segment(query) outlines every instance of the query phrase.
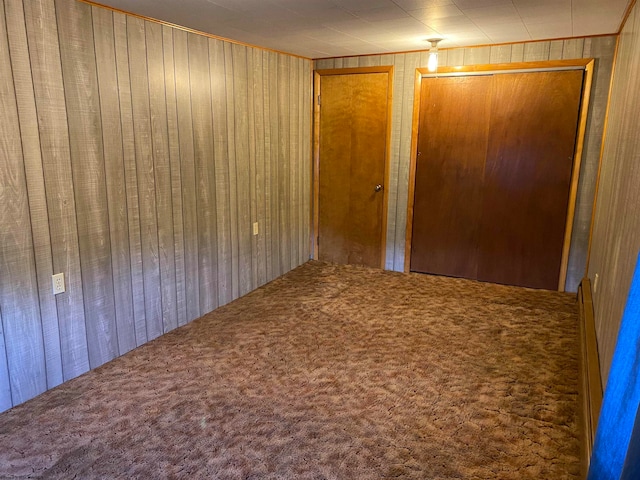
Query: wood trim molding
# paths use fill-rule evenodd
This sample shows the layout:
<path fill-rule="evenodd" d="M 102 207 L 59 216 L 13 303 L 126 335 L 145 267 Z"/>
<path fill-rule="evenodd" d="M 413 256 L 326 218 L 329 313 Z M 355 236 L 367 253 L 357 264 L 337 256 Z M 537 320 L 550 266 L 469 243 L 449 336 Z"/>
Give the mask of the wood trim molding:
<path fill-rule="evenodd" d="M 558 41 L 566 41 L 580 39 L 586 39 L 613 36 L 618 35 L 617 31 L 612 33 L 581 36 L 569 37 L 560 37 L 548 38 L 537 40 L 526 40 L 510 42 L 506 42 L 491 44 L 486 44 L 472 45 L 456 47 L 440 48 L 439 51 L 444 51 L 464 49 L 484 48 L 489 47 L 497 47 L 514 45 Z M 423 49 L 373 53 L 361 55 L 349 55 L 330 57 L 320 57 L 312 59 L 315 61 L 319 60 L 342 59 L 355 58 L 385 55 L 399 55 L 413 53 L 429 52 L 429 48 L 421 48 Z"/>
<path fill-rule="evenodd" d="M 408 198 L 405 239 L 405 248 L 404 269 L 405 273 L 410 271 L 411 255 L 411 247 L 413 227 L 413 218 L 415 190 L 415 179 L 417 163 L 417 156 L 418 136 L 419 126 L 421 85 L 423 74 L 422 69 L 418 68 L 415 73 L 414 88 L 414 97 L 412 122 L 411 145 L 409 173 Z"/>
<path fill-rule="evenodd" d="M 578 293 L 579 313 L 580 359 L 580 393 L 582 402 L 581 417 L 582 430 L 581 449 L 581 465 L 585 476 L 588 469 L 596 433 L 599 413 L 602 403 L 603 395 L 597 343 L 591 285 L 590 279 L 586 276 L 580 284 Z"/>
<path fill-rule="evenodd" d="M 264 47 L 234 40 L 194 29 L 165 21 L 130 12 L 89 0 L 79 0 L 79 1 L 95 7 L 103 8 L 108 10 L 144 20 L 177 29 L 187 32 L 230 43 L 266 51 L 274 52 L 280 54 L 294 57 L 312 61 L 313 59 L 306 57 Z"/>
<path fill-rule="evenodd" d="M 631 0 L 628 5 L 626 10 L 621 21 L 617 34 L 619 36 L 624 28 L 629 17 L 633 9 L 636 4 L 636 0 Z"/>
<path fill-rule="evenodd" d="M 544 61 L 536 62 L 523 62 L 475 65 L 438 68 L 437 74 L 458 75 L 462 76 L 486 73 L 502 74 L 512 71 L 548 71 L 562 69 L 585 69 L 583 87 L 572 173 L 560 272 L 558 280 L 558 290 L 563 292 L 566 280 L 573 223 L 575 211 L 580 169 L 586 129 L 590 96 L 595 61 L 592 57 L 584 59 Z M 421 86 L 422 78 L 430 77 L 437 75 L 426 68 L 417 68 L 414 87 L 414 97 L 409 177 L 406 233 L 404 267 L 405 272 L 410 271 L 411 244 L 413 224 L 413 214 L 415 187 L 416 159 L 419 124 Z"/>
<path fill-rule="evenodd" d="M 387 236 L 389 179 L 391 155 L 391 140 L 393 105 L 393 66 L 373 66 L 371 67 L 363 67 L 336 69 L 320 69 L 314 71 L 313 108 L 313 195 L 312 201 L 313 207 L 313 225 L 312 246 L 313 258 L 318 259 L 319 202 L 320 134 L 320 113 L 321 109 L 319 100 L 321 92 L 321 76 L 375 73 L 387 73 L 388 80 L 387 91 L 387 120 L 386 137 L 385 168 L 383 190 L 383 206 L 381 226 L 381 268 L 384 269 L 386 265 L 386 240 Z"/>
<path fill-rule="evenodd" d="M 585 67 L 582 96 L 579 120 L 575 146 L 568 207 L 567 211 L 566 220 L 565 233 L 558 286 L 558 291 L 564 291 L 566 280 L 573 227 L 577 197 L 578 186 L 584 146 L 584 141 L 586 129 L 595 60 L 591 58 L 589 62 Z"/>

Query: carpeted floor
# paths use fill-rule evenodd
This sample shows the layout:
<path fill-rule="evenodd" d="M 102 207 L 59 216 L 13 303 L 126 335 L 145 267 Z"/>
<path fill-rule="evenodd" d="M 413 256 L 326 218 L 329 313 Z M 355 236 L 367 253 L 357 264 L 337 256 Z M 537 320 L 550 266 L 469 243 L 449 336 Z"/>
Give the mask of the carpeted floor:
<path fill-rule="evenodd" d="M 470 281 L 310 262 L 245 297 L 5 413 L 0 414 L 0 478 L 287 479 L 571 479 L 579 477 L 577 417 L 578 361 L 577 306 L 573 295 L 477 283 Z"/>

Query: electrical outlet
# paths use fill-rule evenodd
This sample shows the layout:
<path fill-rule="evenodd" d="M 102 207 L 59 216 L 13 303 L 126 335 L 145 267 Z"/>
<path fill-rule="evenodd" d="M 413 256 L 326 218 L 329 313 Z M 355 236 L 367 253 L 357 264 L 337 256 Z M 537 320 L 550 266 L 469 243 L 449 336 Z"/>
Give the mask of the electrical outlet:
<path fill-rule="evenodd" d="M 595 294 L 597 290 L 598 285 L 599 275 L 597 272 L 594 276 L 593 288 L 592 289 L 593 293 Z"/>
<path fill-rule="evenodd" d="M 259 231 L 259 226 L 258 222 L 254 222 L 253 225 L 253 236 L 258 235 Z"/>
<path fill-rule="evenodd" d="M 55 274 L 52 276 L 53 290 L 53 294 L 56 295 L 65 292 L 66 288 L 65 289 L 65 284 L 64 273 L 57 273 L 59 274 Z"/>

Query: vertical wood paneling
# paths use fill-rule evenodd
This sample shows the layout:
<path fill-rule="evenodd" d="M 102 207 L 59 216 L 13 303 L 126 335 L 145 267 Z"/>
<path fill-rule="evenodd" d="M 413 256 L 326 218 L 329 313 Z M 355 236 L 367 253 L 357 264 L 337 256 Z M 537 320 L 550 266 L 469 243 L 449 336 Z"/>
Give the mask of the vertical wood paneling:
<path fill-rule="evenodd" d="M 214 120 L 213 129 L 215 164 L 216 190 L 218 274 L 218 301 L 221 306 L 234 299 L 232 288 L 232 249 L 231 244 L 230 189 L 231 182 L 229 164 L 227 157 L 228 147 L 226 90 L 224 42 L 220 41 L 209 39 L 210 85 L 212 100 L 212 112 Z"/>
<path fill-rule="evenodd" d="M 184 325 L 187 321 L 185 279 L 184 229 L 183 214 L 182 183 L 180 164 L 180 144 L 179 140 L 176 92 L 176 80 L 174 54 L 173 29 L 164 25 L 162 28 L 164 63 L 166 102 L 171 184 L 171 196 L 173 224 L 173 238 L 175 253 L 175 279 L 176 301 L 176 323 L 171 325 L 171 329 L 179 325 Z"/>
<path fill-rule="evenodd" d="M 35 0 L 24 3 L 26 27 L 38 121 L 52 249 L 53 271 L 65 273 L 66 293 L 57 295 L 56 300 L 59 321 L 63 376 L 66 381 L 89 370 L 89 363 L 76 217 L 76 204 L 74 200 L 74 187 L 71 166 L 68 128 L 55 9 L 51 1 Z"/>
<path fill-rule="evenodd" d="M 290 82 L 290 57 L 279 56 L 277 64 L 278 73 L 277 104 L 277 116 L 280 129 L 278 139 L 279 147 L 277 160 L 278 168 L 278 189 L 279 231 L 280 241 L 279 245 L 280 255 L 279 272 L 289 271 L 291 260 L 290 262 L 291 241 L 290 232 L 291 224 L 288 209 L 291 199 L 289 184 L 291 177 L 289 151 L 289 140 L 290 136 L 289 117 L 291 112 L 289 108 Z"/>
<path fill-rule="evenodd" d="M 133 300 L 135 338 L 137 347 L 147 341 L 146 318 L 146 311 L 144 285 L 144 278 L 142 254 L 142 236 L 140 220 L 140 203 L 138 190 L 137 169 L 131 88 L 130 81 L 127 27 L 127 17 L 119 13 L 114 13 L 114 40 L 120 112 L 125 183 L 128 219 L 129 250 L 131 270 L 131 281 Z"/>
<path fill-rule="evenodd" d="M 0 137 L 0 268 L 9 274 L 0 277 L 0 410 L 6 409 L 210 311 L 301 263 L 308 252 L 308 217 L 310 141 L 311 62 L 201 36 L 72 0 L 0 0 L 0 112 L 3 128 Z M 51 290 L 51 273 L 65 272 L 67 292 L 54 297 Z M 259 236 L 252 236 L 252 221 L 259 221 Z"/>
<path fill-rule="evenodd" d="M 112 12 L 95 6 L 92 10 L 93 25 L 102 128 L 107 200 L 107 207 L 109 215 L 109 234 L 110 238 L 116 325 L 118 344 L 118 352 L 122 354 L 136 347 L 135 329 L 128 229 L 127 202 L 124 169 L 120 104 L 118 96 L 118 84 L 116 68 L 115 43 Z"/>
<path fill-rule="evenodd" d="M 512 45 L 497 45 L 491 47 L 490 58 L 489 63 L 507 63 L 511 61 L 512 49 Z"/>
<path fill-rule="evenodd" d="M 571 59 L 582 58 L 582 54 L 585 40 L 584 38 L 577 38 L 573 39 L 569 39 L 564 41 L 562 59 Z"/>
<path fill-rule="evenodd" d="M 549 59 L 550 46 L 550 42 L 534 42 L 532 43 L 528 43 L 524 45 L 524 54 L 523 59 L 525 62 L 532 61 L 544 61 Z"/>
<path fill-rule="evenodd" d="M 524 58 L 524 51 L 525 45 L 526 44 L 523 43 L 519 44 L 513 44 L 512 47 L 511 54 L 511 58 L 510 62 L 522 62 Z"/>
<path fill-rule="evenodd" d="M 444 65 L 451 66 L 455 66 L 464 65 L 465 49 L 461 48 L 457 48 L 446 51 L 447 55 L 446 64 L 443 58 L 441 62 L 439 57 L 439 64 Z"/>
<path fill-rule="evenodd" d="M 471 48 L 465 49 L 464 58 L 464 65 L 486 64 L 490 63 L 491 55 L 491 46 L 486 46 L 482 47 Z"/>
<path fill-rule="evenodd" d="M 409 176 L 409 162 L 404 161 L 399 165 L 398 172 L 398 183 L 397 202 L 395 206 L 390 205 L 388 209 L 395 208 L 394 215 L 396 219 L 396 227 L 406 225 L 407 217 L 408 188 Z M 394 100 L 401 104 L 402 112 L 407 112 L 412 110 L 413 106 L 413 92 L 415 80 L 415 69 L 419 67 L 420 56 L 416 53 L 411 53 L 406 55 L 404 67 L 404 74 L 403 78 L 405 95 Z M 404 266 L 404 257 L 406 229 L 402 228 L 396 228 L 394 241 L 395 249 L 393 269 L 399 271 L 403 270 Z M 399 147 L 401 152 L 409 152 L 411 147 L 412 131 L 412 122 L 410 117 L 403 116 L 401 124 L 401 129 L 398 133 L 400 139 L 400 143 Z"/>
<path fill-rule="evenodd" d="M 550 41 L 549 50 L 549 60 L 558 60 L 562 59 L 563 50 L 565 41 L 561 40 Z"/>
<path fill-rule="evenodd" d="M 249 236 L 250 250 L 251 285 L 258 286 L 258 264 L 256 256 L 258 245 L 258 237 L 253 235 L 252 226 L 253 222 L 258 221 L 257 206 L 257 166 L 256 121 L 258 118 L 254 93 L 257 81 L 254 65 L 254 56 L 252 50 L 247 50 L 246 54 L 247 74 L 247 84 L 246 82 L 248 123 L 249 175 L 248 180 L 249 184 L 250 206 L 249 218 L 251 223 Z"/>
<path fill-rule="evenodd" d="M 29 209 L 23 156 L 20 136 L 17 106 L 13 80 L 6 25 L 3 17 L 0 21 L 0 122 L 4 131 L 0 136 L 0 269 L 0 291 L 3 331 L 7 338 L 20 338 L 20 342 L 6 342 L 6 359 L 10 381 L 13 403 L 20 403 L 42 392 L 47 389 L 44 353 L 42 347 L 42 337 L 32 236 L 29 218 Z M 4 13 L 4 3 L 0 1 L 0 8 Z"/>
<path fill-rule="evenodd" d="M 604 126 L 616 37 L 609 36 L 585 39 L 583 57 L 588 58 L 598 58 L 597 67 L 594 72 L 591 96 L 590 114 L 587 120 L 587 133 L 584 140 L 579 189 L 577 193 L 577 201 L 573 225 L 566 286 L 568 290 L 573 290 L 573 286 L 578 284 L 585 275 L 585 266 L 588 252 L 589 234 L 591 226 L 595 188 L 595 184 L 592 180 L 597 178 L 600 152 L 602 145 L 602 136 L 592 132 L 603 132 Z"/>
<path fill-rule="evenodd" d="M 11 396 L 11 391 L 7 357 L 6 348 L 6 344 L 3 326 L 2 316 L 0 310 L 0 411 L 4 411 L 12 407 L 13 403 Z"/>
<path fill-rule="evenodd" d="M 404 77 L 405 73 L 405 55 L 398 54 L 393 56 L 392 59 L 394 66 L 394 85 L 392 109 L 392 124 L 391 128 L 392 132 L 391 138 L 389 168 L 388 167 L 389 176 L 388 183 L 390 190 L 387 194 L 388 204 L 387 229 L 385 260 L 385 269 L 394 270 L 395 258 L 395 239 L 397 223 L 396 213 L 398 201 L 398 173 L 403 153 L 400 146 L 400 134 L 404 113 L 402 109 L 402 101 L 397 100 L 405 97 L 404 87 L 405 87 Z"/>
<path fill-rule="evenodd" d="M 271 52 L 262 51 L 263 63 L 263 88 L 265 133 L 264 166 L 265 187 L 264 196 L 264 222 L 263 229 L 265 249 L 265 259 L 266 281 L 274 279 L 273 254 L 272 241 L 273 221 L 272 208 L 274 196 L 272 192 L 273 178 L 272 160 L 273 142 L 272 138 L 274 129 L 274 125 L 271 118 L 272 106 L 272 86 Z"/>
<path fill-rule="evenodd" d="M 271 270 L 270 279 L 274 278 L 282 274 L 281 266 L 280 233 L 280 217 L 279 200 L 280 192 L 279 151 L 280 141 L 279 114 L 279 85 L 280 71 L 278 63 L 278 56 L 274 52 L 269 52 L 269 100 L 270 144 L 270 205 L 269 209 L 270 213 L 270 218 L 268 224 L 271 239 L 268 260 L 271 266 Z"/>
<path fill-rule="evenodd" d="M 236 130 L 235 92 L 233 78 L 233 45 L 224 43 L 224 73 L 223 77 L 226 90 L 226 105 L 227 157 L 229 174 L 229 202 L 228 207 L 230 223 L 231 258 L 231 284 L 232 298 L 237 298 L 240 290 L 240 253 L 238 195 L 238 179 L 235 134 Z"/>
<path fill-rule="evenodd" d="M 206 38 L 193 34 L 189 34 L 189 55 L 192 103 L 196 184 L 198 229 L 197 229 L 199 260 L 200 314 L 211 311 L 218 305 L 217 294 L 217 266 L 215 192 L 215 178 L 213 158 L 213 141 L 208 43 Z"/>
<path fill-rule="evenodd" d="M 265 208 L 266 210 L 265 177 L 265 152 L 267 147 L 265 136 L 265 108 L 264 79 L 263 75 L 264 69 L 263 59 L 265 54 L 255 48 L 252 52 L 253 58 L 253 81 L 251 85 L 253 100 L 254 149 L 255 175 L 254 179 L 255 189 L 255 205 L 252 218 L 259 223 L 259 232 L 255 239 L 253 254 L 256 266 L 256 280 L 258 286 L 265 284 L 267 280 L 267 271 L 265 258 L 266 254 L 266 237 L 265 233 L 266 221 Z"/>
<path fill-rule="evenodd" d="M 145 26 L 145 33 L 148 68 L 149 94 L 151 121 L 151 131 L 153 150 L 154 175 L 157 221 L 158 250 L 160 270 L 162 315 L 163 333 L 177 327 L 177 301 L 175 259 L 175 243 L 173 223 L 173 210 L 171 176 L 171 167 L 170 163 L 167 110 L 167 97 L 166 93 L 162 27 L 159 23 L 147 22 Z"/>
<path fill-rule="evenodd" d="M 588 274 L 593 284 L 595 275 L 600 276 L 594 294 L 594 306 L 598 345 L 603 384 L 606 384 L 636 261 L 640 247 L 640 218 L 637 213 L 640 206 L 640 171 L 638 160 L 640 156 L 640 140 L 637 134 L 637 113 L 640 108 L 640 92 L 637 87 L 637 79 L 640 74 L 640 11 L 636 4 L 630 14 L 620 36 L 608 115 L 608 120 L 604 144 Z M 589 47 L 593 56 L 603 46 L 591 44 Z"/>
<path fill-rule="evenodd" d="M 144 286 L 144 291 L 146 336 L 147 340 L 154 339 L 163 333 L 162 304 L 157 213 L 156 208 L 155 175 L 151 126 L 152 121 L 150 111 L 146 45 L 145 38 L 145 22 L 139 18 L 127 17 L 127 29 L 132 110 L 136 168 L 138 187 L 138 193 Z"/>
<path fill-rule="evenodd" d="M 251 212 L 251 199 L 249 129 L 247 112 L 249 111 L 248 90 L 247 47 L 235 44 L 231 48 L 232 75 L 227 72 L 227 82 L 233 84 L 234 112 L 234 135 L 236 166 L 236 184 L 237 214 L 233 217 L 237 219 L 238 243 L 238 273 L 239 295 L 241 296 L 251 291 L 252 287 L 251 245 L 252 239 L 251 225 L 252 221 Z"/>
<path fill-rule="evenodd" d="M 47 378 L 47 387 L 51 388 L 62 383 L 63 379 L 59 324 L 55 298 L 51 293 L 52 254 L 42 160 L 36 108 L 24 17 L 24 10 L 21 2 L 7 2 L 5 6 L 9 44 L 19 119 L 30 212 L 41 316 Z M 1 357 L 3 344 L 0 348 Z"/>
<path fill-rule="evenodd" d="M 93 39 L 93 31 L 90 5 L 71 0 L 56 0 L 63 76 L 68 120 L 71 160 L 77 207 L 78 232 L 85 316 L 92 318 L 86 325 L 90 367 L 94 368 L 118 356 L 114 298 L 112 278 L 105 173 L 95 52 L 93 42 L 85 42 L 85 38 Z"/>
<path fill-rule="evenodd" d="M 310 174 L 312 166 L 311 157 L 311 143 L 303 141 L 310 133 L 304 119 L 311 118 L 312 80 L 312 75 L 311 70 L 306 62 L 300 59 L 298 62 L 300 71 L 299 88 L 299 96 L 297 102 L 301 109 L 301 117 L 298 123 L 299 135 L 299 140 L 303 147 L 301 154 L 297 160 L 301 162 L 300 177 L 299 200 L 302 207 L 298 209 L 300 218 L 299 220 L 301 227 L 299 242 L 301 247 L 299 255 L 298 264 L 306 262 L 310 257 L 310 213 L 311 195 L 308 194 L 311 188 L 311 179 Z M 307 83 L 303 80 L 307 78 Z"/>
<path fill-rule="evenodd" d="M 299 218 L 298 212 L 300 211 L 300 201 L 298 197 L 299 189 L 300 156 L 299 155 L 299 134 L 298 127 L 300 119 L 300 108 L 302 105 L 298 100 L 298 79 L 299 71 L 295 64 L 299 61 L 294 58 L 290 58 L 289 113 L 290 111 L 288 129 L 290 133 L 290 140 L 289 164 L 287 170 L 289 173 L 289 206 L 294 208 L 288 208 L 289 218 L 289 227 L 287 230 L 291 236 L 290 263 L 286 266 L 287 270 L 294 267 L 298 264 L 299 258 L 300 235 L 301 226 L 298 222 Z"/>
<path fill-rule="evenodd" d="M 192 111 L 191 104 L 191 91 L 188 40 L 188 36 L 186 32 L 179 30 L 173 30 L 176 86 L 176 95 L 180 164 L 183 225 L 184 237 L 184 251 L 186 318 L 184 322 L 190 321 L 198 317 L 200 309 L 199 262 L 197 229 L 198 231 L 196 188 L 195 160 Z"/>

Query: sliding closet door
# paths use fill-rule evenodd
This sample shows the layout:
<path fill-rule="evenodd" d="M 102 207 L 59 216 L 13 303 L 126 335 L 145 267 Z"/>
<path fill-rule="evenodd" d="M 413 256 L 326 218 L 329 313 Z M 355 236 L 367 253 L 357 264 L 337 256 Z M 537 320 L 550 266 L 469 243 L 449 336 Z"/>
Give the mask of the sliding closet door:
<path fill-rule="evenodd" d="M 482 211 L 479 233 L 479 253 L 478 280 L 557 290 L 561 263 L 582 84 L 583 71 L 572 70 L 498 75 L 494 76 L 490 132 L 484 178 Z"/>
<path fill-rule="evenodd" d="M 416 171 L 411 258 L 411 270 L 416 271 L 471 278 L 476 278 L 478 261 L 477 254 L 478 231 L 482 197 L 482 180 L 487 147 L 491 100 L 492 76 L 473 77 L 447 77 L 423 79 L 421 89 L 420 122 Z"/>
<path fill-rule="evenodd" d="M 561 266 L 583 78 L 583 70 L 495 74 L 490 76 L 422 78 L 411 246 L 410 270 L 534 288 L 557 289 Z"/>

